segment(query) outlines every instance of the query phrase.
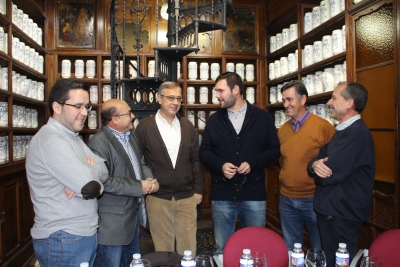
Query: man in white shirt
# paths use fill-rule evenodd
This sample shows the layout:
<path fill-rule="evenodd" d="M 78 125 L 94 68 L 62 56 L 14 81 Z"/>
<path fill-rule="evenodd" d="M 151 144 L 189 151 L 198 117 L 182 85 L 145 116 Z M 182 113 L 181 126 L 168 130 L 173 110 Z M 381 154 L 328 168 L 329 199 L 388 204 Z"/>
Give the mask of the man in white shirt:
<path fill-rule="evenodd" d="M 177 82 L 165 82 L 159 87 L 158 100 L 161 106 L 157 114 L 140 122 L 135 132 L 139 147 L 143 154 L 147 165 L 151 168 L 154 177 L 159 183 L 159 191 L 147 197 L 147 209 L 150 229 L 156 251 L 175 251 L 182 255 L 184 251 L 190 249 L 195 256 L 196 251 L 196 234 L 197 226 L 196 221 L 197 217 L 196 208 L 201 202 L 204 189 L 204 178 L 203 167 L 198 156 L 199 146 L 198 133 L 190 121 L 177 115 L 182 101 L 182 91 Z"/>

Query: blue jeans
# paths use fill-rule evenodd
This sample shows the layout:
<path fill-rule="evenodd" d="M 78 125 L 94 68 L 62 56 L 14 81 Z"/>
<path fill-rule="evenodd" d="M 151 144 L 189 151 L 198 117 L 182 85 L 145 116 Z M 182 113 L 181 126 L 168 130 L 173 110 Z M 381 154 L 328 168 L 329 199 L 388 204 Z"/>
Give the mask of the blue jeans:
<path fill-rule="evenodd" d="M 266 201 L 211 201 L 212 213 L 212 219 L 215 239 L 214 254 L 221 254 L 228 239 L 234 233 L 237 215 L 239 216 L 242 228 L 253 226 L 258 226 L 265 227 L 266 217 Z"/>
<path fill-rule="evenodd" d="M 49 236 L 48 238 L 40 239 L 33 239 L 32 241 L 35 254 L 39 262 L 41 267 L 52 267 L 56 266 L 71 267 L 79 266 L 83 262 L 89 262 L 89 266 L 93 266 L 93 263 L 96 256 L 97 240 L 97 234 L 90 236 L 80 236 L 71 234 L 64 231 L 57 231 Z"/>
<path fill-rule="evenodd" d="M 125 267 L 131 262 L 133 258 L 133 254 L 140 253 L 140 235 L 139 224 L 137 221 L 137 225 L 133 239 L 130 244 L 126 245 L 98 245 L 96 260 L 95 259 L 94 267 Z"/>
<path fill-rule="evenodd" d="M 303 246 L 304 224 L 307 228 L 311 248 L 317 248 L 322 249 L 320 235 L 318 226 L 317 221 L 316 214 L 313 209 L 314 197 L 306 198 L 290 198 L 285 196 L 281 194 L 280 199 L 279 207 L 281 226 L 284 240 L 289 250 L 293 250 L 294 243 L 301 243 Z"/>

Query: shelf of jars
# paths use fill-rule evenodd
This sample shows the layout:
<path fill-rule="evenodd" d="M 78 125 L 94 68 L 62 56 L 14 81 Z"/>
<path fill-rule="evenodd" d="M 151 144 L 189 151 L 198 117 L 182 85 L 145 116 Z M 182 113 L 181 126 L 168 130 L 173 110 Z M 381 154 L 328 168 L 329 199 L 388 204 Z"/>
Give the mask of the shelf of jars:
<path fill-rule="evenodd" d="M 35 21 L 38 25 L 43 26 L 44 24 L 43 20 L 44 21 L 47 17 L 43 10 L 35 1 L 36 0 L 12 0 L 12 11 L 13 15 L 15 10 L 16 10 L 18 15 L 20 14 L 18 9 L 23 9 L 23 13 L 27 15 L 27 16 Z"/>

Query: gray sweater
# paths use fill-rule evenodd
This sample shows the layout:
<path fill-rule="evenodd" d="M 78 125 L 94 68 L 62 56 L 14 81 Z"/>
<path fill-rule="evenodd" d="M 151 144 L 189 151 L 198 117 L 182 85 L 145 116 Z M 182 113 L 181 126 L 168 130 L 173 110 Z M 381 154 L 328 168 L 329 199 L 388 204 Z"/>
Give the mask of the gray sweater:
<path fill-rule="evenodd" d="M 74 133 L 52 118 L 50 118 L 47 124 L 43 126 L 30 142 L 26 160 L 26 169 L 30 190 L 31 198 L 34 206 L 35 216 L 35 222 L 31 232 L 32 237 L 37 239 L 46 238 L 53 233 L 60 230 L 73 234 L 83 236 L 91 236 L 95 234 L 98 226 L 97 203 L 97 198 L 87 200 L 83 199 L 81 191 L 84 186 L 93 180 L 101 184 L 101 193 L 104 189 L 102 184 L 108 177 L 108 172 L 103 159 L 93 153 L 78 136 L 78 133 Z M 78 194 L 71 199 L 67 198 L 64 192 L 65 187 Z M 88 166 L 87 161 L 87 156 L 94 158 L 95 164 Z"/>

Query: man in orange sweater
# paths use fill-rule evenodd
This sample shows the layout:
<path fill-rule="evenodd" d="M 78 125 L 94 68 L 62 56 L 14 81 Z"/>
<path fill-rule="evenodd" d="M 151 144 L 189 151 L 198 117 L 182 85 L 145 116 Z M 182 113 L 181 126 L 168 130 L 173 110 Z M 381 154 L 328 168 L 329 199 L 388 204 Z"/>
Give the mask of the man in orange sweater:
<path fill-rule="evenodd" d="M 307 90 L 303 83 L 298 81 L 294 81 L 284 85 L 281 89 L 283 104 L 286 110 L 287 114 L 291 119 L 282 125 L 278 132 L 281 156 L 280 161 L 281 168 L 280 177 L 281 184 L 280 191 L 280 202 L 279 207 L 282 230 L 284 239 L 289 250 L 293 249 L 295 243 L 299 243 L 303 244 L 303 239 L 304 225 L 306 225 L 311 248 L 321 248 L 320 236 L 317 223 L 316 215 L 313 208 L 315 185 L 314 181 L 307 173 L 307 163 L 318 154 L 320 147 L 329 142 L 335 132 L 334 128 L 328 121 L 313 114 L 307 109 L 306 104 L 308 96 Z"/>

